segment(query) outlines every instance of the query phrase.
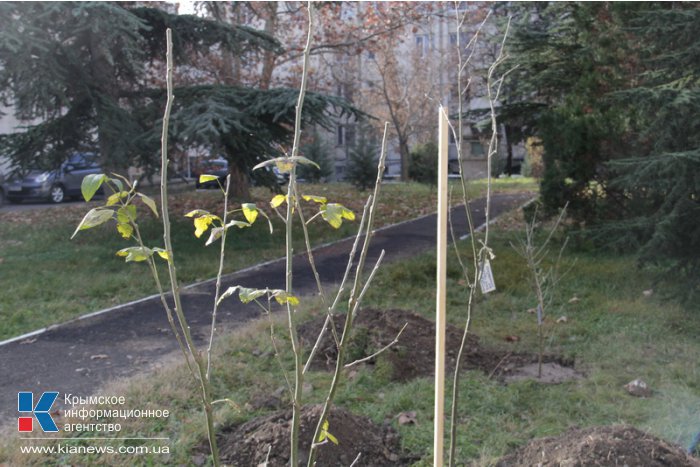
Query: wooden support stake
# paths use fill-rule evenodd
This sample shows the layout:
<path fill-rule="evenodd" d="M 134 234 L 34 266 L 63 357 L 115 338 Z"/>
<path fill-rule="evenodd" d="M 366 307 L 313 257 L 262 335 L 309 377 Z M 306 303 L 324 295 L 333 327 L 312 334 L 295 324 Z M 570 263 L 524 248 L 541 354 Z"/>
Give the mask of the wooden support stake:
<path fill-rule="evenodd" d="M 434 421 L 434 467 L 443 467 L 444 426 L 445 367 L 446 298 L 446 279 L 448 211 L 448 118 L 442 105 L 439 110 L 439 146 L 438 169 L 438 205 L 437 228 L 437 260 L 436 327 L 435 362 L 435 398 Z"/>

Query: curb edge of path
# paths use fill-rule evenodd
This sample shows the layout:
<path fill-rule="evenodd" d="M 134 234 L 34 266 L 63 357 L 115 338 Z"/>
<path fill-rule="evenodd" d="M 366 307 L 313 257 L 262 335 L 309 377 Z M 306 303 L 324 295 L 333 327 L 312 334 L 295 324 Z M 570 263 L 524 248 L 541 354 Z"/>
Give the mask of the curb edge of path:
<path fill-rule="evenodd" d="M 78 316 L 69 320 L 38 329 L 15 337 L 0 341 L 0 346 L 6 345 L 33 337 L 55 329 L 73 324 L 80 321 L 88 319 L 138 304 L 150 300 L 159 298 L 160 294 L 154 294 L 135 300 Z M 260 263 L 223 275 L 222 279 L 230 278 L 236 275 L 256 270 L 270 265 L 285 260 L 285 256 Z M 412 222 L 436 215 L 436 211 L 427 214 L 375 229 L 373 233 L 379 232 L 400 226 L 407 223 Z M 312 248 L 312 252 L 354 239 L 356 235 L 352 235 L 341 239 L 325 243 Z M 217 281 L 216 277 L 182 286 L 182 290 L 187 290 Z M 505 213 L 502 213 L 475 228 L 475 231 L 480 231 L 485 228 L 487 224 L 492 224 Z M 537 195 L 524 203 L 506 212 L 509 212 L 516 209 L 521 209 L 536 201 Z M 459 237 L 459 240 L 463 240 L 469 237 L 469 233 Z M 298 253 L 297 255 L 307 255 L 307 253 Z"/>

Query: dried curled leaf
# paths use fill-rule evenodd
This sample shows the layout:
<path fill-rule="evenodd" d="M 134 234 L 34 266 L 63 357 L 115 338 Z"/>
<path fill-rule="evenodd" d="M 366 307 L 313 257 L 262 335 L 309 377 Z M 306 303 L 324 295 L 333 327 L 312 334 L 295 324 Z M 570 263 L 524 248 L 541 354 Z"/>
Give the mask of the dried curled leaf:
<path fill-rule="evenodd" d="M 239 292 L 239 298 L 242 303 L 248 303 L 266 294 L 269 291 L 266 289 L 254 289 L 250 288 L 240 287 Z"/>
<path fill-rule="evenodd" d="M 302 156 L 297 156 L 293 157 L 281 157 L 268 160 L 256 165 L 253 169 L 254 170 L 268 166 L 275 165 L 281 173 L 287 173 L 291 172 L 294 167 L 297 163 L 314 166 L 320 170 L 320 167 L 314 162 Z"/>
<path fill-rule="evenodd" d="M 257 299 L 267 294 L 269 298 L 274 298 L 281 306 L 288 303 L 293 306 L 299 305 L 300 301 L 296 296 L 289 294 L 285 291 L 280 289 L 256 289 L 248 288 L 237 285 L 228 288 L 221 296 L 219 299 L 219 303 L 228 297 L 238 292 L 240 301 L 245 304 Z"/>
<path fill-rule="evenodd" d="M 122 257 L 126 257 L 125 262 L 138 262 L 145 261 L 153 255 L 153 250 L 148 247 L 131 247 L 122 249 L 117 252 L 116 255 Z"/>
<path fill-rule="evenodd" d="M 185 217 L 192 217 L 206 215 L 211 215 L 208 211 L 200 209 L 195 209 L 185 214 Z"/>
<path fill-rule="evenodd" d="M 327 203 L 327 198 L 322 196 L 312 195 L 302 195 L 302 198 L 306 201 L 312 201 L 320 204 L 324 204 Z"/>
<path fill-rule="evenodd" d="M 211 230 L 210 236 L 206 242 L 204 246 L 208 246 L 217 240 L 222 237 L 224 230 L 222 227 L 216 227 Z"/>

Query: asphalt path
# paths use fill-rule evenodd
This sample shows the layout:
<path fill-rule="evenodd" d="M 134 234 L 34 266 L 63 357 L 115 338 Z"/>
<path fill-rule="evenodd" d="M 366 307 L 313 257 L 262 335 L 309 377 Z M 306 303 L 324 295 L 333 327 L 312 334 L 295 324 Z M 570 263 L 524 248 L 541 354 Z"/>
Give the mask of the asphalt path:
<path fill-rule="evenodd" d="M 0 345 L 0 425 L 16 425 L 17 409 L 17 391 L 43 392 L 56 390 L 60 393 L 54 409 L 61 408 L 63 393 L 84 396 L 96 393 L 109 380 L 152 371 L 177 352 L 177 345 L 167 322 L 159 297 L 149 297 L 52 327 L 44 331 Z M 378 230 L 374 234 L 366 263 L 372 266 L 384 249 L 386 264 L 436 247 L 436 215 L 433 214 Z M 196 343 L 201 346 L 208 340 L 215 282 L 208 281 L 185 288 L 182 295 L 183 306 Z M 223 278 L 223 289 L 233 285 L 257 288 L 284 288 L 285 262 L 280 259 L 228 275 Z M 316 265 L 325 285 L 332 286 L 341 281 L 352 244 L 352 238 L 315 249 Z M 219 311 L 217 333 L 223 333 L 259 316 L 261 311 L 253 304 L 242 305 L 236 297 L 223 302 Z M 294 257 L 294 295 L 301 296 L 316 293 L 316 285 L 305 254 Z M 524 204 L 534 196 L 530 193 L 494 195 L 491 203 L 491 218 Z M 453 221 L 457 235 L 467 232 L 464 208 L 458 207 L 453 210 Z M 471 204 L 476 226 L 484 223 L 484 200 L 477 200 Z"/>

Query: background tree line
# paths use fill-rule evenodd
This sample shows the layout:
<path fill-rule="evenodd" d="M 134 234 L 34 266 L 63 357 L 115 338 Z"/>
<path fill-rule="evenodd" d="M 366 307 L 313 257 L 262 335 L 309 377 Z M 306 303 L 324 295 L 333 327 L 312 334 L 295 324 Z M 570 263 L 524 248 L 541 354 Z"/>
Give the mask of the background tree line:
<path fill-rule="evenodd" d="M 250 168 L 265 159 L 281 155 L 290 138 L 297 95 L 295 88 L 261 86 L 237 79 L 235 73 L 219 81 L 220 68 L 233 64 L 254 71 L 260 55 L 280 54 L 285 51 L 278 41 L 264 31 L 233 23 L 217 21 L 215 16 L 176 15 L 166 5 L 157 3 L 140 6 L 127 2 L 3 2 L 0 6 L 0 99 L 19 119 L 29 121 L 25 131 L 0 137 L 0 156 L 8 157 L 19 169 L 35 166 L 55 166 L 74 151 L 98 151 L 105 171 L 122 171 L 131 165 L 154 166 L 159 154 L 162 109 L 165 101 L 164 65 L 166 28 L 172 28 L 176 63 L 178 67 L 171 135 L 172 144 L 184 147 L 203 144 L 215 155 L 222 154 L 229 160 L 235 196 L 246 196 L 251 177 L 264 177 L 268 174 L 251 174 Z M 306 99 L 304 118 L 307 125 L 329 125 L 334 115 L 361 114 L 347 102 L 337 97 L 310 92 Z"/>
<path fill-rule="evenodd" d="M 591 241 L 610 248 L 639 251 L 640 262 L 678 268 L 690 281 L 689 294 L 697 294 L 700 283 L 700 108 L 700 10 L 695 3 L 599 3 L 559 2 L 516 5 L 511 11 L 516 21 L 510 44 L 511 64 L 518 67 L 508 82 L 508 93 L 501 117 L 505 122 L 525 129 L 525 135 L 538 136 L 544 151 L 545 170 L 541 184 L 542 201 L 551 212 L 568 202 L 570 214 Z"/>

